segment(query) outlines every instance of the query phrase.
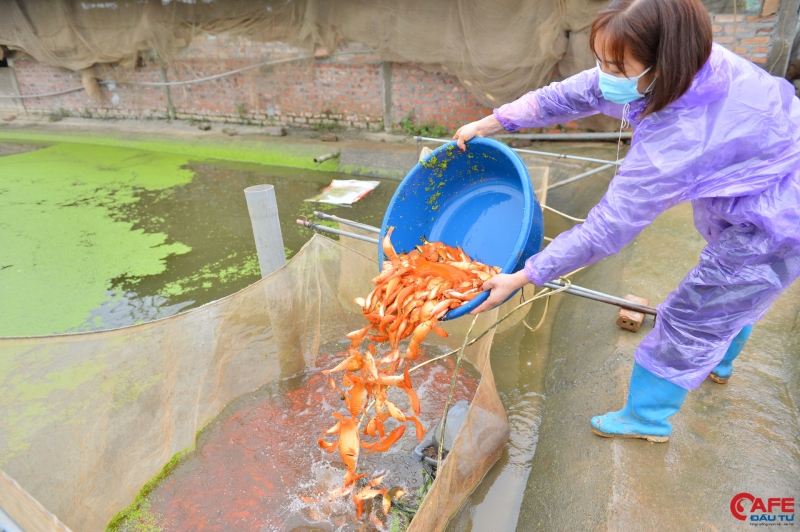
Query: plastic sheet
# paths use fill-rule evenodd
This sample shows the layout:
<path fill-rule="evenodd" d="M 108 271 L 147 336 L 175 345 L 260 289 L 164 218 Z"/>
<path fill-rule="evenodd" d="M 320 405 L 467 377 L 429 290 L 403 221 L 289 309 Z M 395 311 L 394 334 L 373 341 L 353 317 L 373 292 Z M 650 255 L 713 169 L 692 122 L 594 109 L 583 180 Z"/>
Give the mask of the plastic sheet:
<path fill-rule="evenodd" d="M 315 360 L 320 345 L 340 339 L 363 321 L 351 299 L 368 291 L 376 261 L 328 238 L 316 236 L 282 269 L 236 294 L 173 317 L 116 330 L 46 337 L 0 339 L 0 467 L 71 529 L 85 531 L 103 530 L 111 518 L 133 501 L 140 488 L 160 471 L 173 455 L 193 445 L 196 433 L 231 401 L 270 382 L 296 375 Z M 483 373 L 465 424 L 410 529 L 440 530 L 500 453 L 509 431 L 503 406 L 496 391 L 489 361 L 492 332 L 467 351 L 467 358 Z M 465 319 L 448 324 L 452 335 L 442 343 L 455 347 L 461 343 Z M 496 311 L 483 315 L 474 329 L 479 332 L 495 321 Z M 315 435 L 309 435 L 309 446 L 316 446 Z M 16 501 L 24 496 L 19 492 L 11 492 Z"/>
<path fill-rule="evenodd" d="M 722 358 L 731 340 L 742 328 L 762 318 L 772 301 L 800 275 L 800 167 L 800 103 L 788 81 L 773 77 L 755 65 L 715 44 L 708 62 L 698 72 L 689 90 L 665 109 L 643 118 L 644 99 L 631 103 L 628 117 L 634 130 L 632 146 L 604 198 L 590 211 L 585 223 L 558 236 L 545 250 L 527 261 L 526 272 L 531 281 L 540 285 L 578 267 L 592 264 L 619 251 L 662 212 L 682 202 L 693 201 L 696 228 L 708 242 L 698 265 L 660 307 L 655 329 L 638 348 L 635 361 L 657 375 L 689 390 L 697 387 Z M 506 128 L 546 125 L 600 113 L 621 117 L 624 107 L 604 100 L 598 86 L 596 68 L 535 92 L 494 111 Z"/>
<path fill-rule="evenodd" d="M 212 2 L 81 2 L 77 0 L 27 0 L 24 4 L 17 2 L 5 3 L 0 21 L 0 43 L 26 52 L 44 64 L 76 70 L 92 69 L 86 74 L 124 82 L 125 71 L 110 74 L 96 65 L 119 65 L 126 69 L 133 69 L 141 52 L 155 51 L 162 62 L 172 63 L 178 49 L 189 44 L 195 32 L 231 32 L 258 41 L 281 41 L 311 53 L 319 48 L 335 51 L 339 44 L 358 43 L 372 47 L 382 60 L 422 64 L 454 74 L 462 81 L 465 89 L 488 107 L 507 101 L 550 80 L 555 65 L 565 56 L 567 72 L 571 73 L 594 64 L 590 49 L 570 43 L 575 32 L 579 43 L 586 43 L 586 31 L 605 0 L 555 0 L 535 2 L 524 0 L 432 2 L 421 0 L 356 2 L 351 0 L 224 0 Z"/>
<path fill-rule="evenodd" d="M 320 194 L 312 198 L 307 199 L 306 201 L 332 204 L 337 205 L 351 205 L 366 196 L 370 192 L 380 185 L 380 181 L 367 181 L 351 179 L 349 180 L 338 180 L 334 179 L 329 186 L 324 189 Z"/>

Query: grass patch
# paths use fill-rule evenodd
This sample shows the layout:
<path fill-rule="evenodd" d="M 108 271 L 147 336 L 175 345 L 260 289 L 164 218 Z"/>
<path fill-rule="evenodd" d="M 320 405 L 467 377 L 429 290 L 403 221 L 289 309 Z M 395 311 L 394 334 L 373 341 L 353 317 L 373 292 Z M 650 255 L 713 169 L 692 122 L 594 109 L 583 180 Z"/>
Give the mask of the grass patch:
<path fill-rule="evenodd" d="M 443 125 L 439 124 L 434 121 L 430 121 L 418 124 L 415 121 L 414 112 L 410 111 L 398 124 L 398 127 L 404 132 L 412 136 L 420 136 L 436 138 L 441 138 L 449 136 L 449 130 Z"/>

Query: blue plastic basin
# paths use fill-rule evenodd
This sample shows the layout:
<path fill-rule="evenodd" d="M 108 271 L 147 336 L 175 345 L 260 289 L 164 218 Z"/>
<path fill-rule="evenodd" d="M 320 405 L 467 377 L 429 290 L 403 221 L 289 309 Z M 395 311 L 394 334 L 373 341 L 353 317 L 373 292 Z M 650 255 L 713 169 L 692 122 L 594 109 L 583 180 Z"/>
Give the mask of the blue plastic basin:
<path fill-rule="evenodd" d="M 473 259 L 502 269 L 502 273 L 513 273 L 523 268 L 525 260 L 542 249 L 544 229 L 542 211 L 534 192 L 527 169 L 518 155 L 504 144 L 491 139 L 475 138 L 467 143 L 467 150 L 463 153 L 453 141 L 439 147 L 425 160 L 414 167 L 400 184 L 389 205 L 381 227 L 381 239 L 392 226 L 392 242 L 397 253 L 408 252 L 424 241 L 440 241 L 451 246 L 460 246 Z M 449 312 L 443 319 L 452 319 L 468 313 L 489 297 L 486 291 L 469 302 Z M 385 258 L 379 243 L 378 250 L 381 265 Z"/>

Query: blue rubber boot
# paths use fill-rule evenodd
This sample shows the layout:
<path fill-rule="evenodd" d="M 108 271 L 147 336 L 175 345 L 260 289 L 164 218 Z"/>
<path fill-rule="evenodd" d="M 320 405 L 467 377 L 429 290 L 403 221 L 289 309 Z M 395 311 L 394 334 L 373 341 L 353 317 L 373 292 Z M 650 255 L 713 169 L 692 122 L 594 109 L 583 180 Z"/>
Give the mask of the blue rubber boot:
<path fill-rule="evenodd" d="M 743 328 L 733 340 L 721 362 L 712 370 L 708 377 L 715 382 L 722 384 L 726 384 L 732 374 L 733 368 L 733 361 L 741 352 L 746 342 L 750 335 L 753 326 L 751 325 Z"/>
<path fill-rule="evenodd" d="M 621 411 L 611 412 L 601 416 L 596 416 L 591 419 L 593 431 L 600 436 L 609 437 L 641 438 L 651 442 L 668 442 L 672 427 L 667 418 L 677 413 L 686 398 L 687 390 L 653 374 L 635 362 L 631 377 L 627 403 Z"/>

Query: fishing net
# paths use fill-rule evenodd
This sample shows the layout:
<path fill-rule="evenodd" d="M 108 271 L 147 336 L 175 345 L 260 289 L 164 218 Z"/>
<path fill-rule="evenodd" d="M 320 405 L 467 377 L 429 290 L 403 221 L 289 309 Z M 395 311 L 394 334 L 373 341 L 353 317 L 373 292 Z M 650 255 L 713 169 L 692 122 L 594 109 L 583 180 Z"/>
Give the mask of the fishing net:
<path fill-rule="evenodd" d="M 196 434 L 234 400 L 263 387 L 290 380 L 320 364 L 320 357 L 330 356 L 328 345 L 342 341 L 344 333 L 363 326 L 362 315 L 352 299 L 371 290 L 370 278 L 378 272 L 375 260 L 343 243 L 315 235 L 285 267 L 236 294 L 173 317 L 114 330 L 33 338 L 0 338 L 0 467 L 11 478 L 0 476 L 0 506 L 19 523 L 37 519 L 36 530 L 66 530 L 52 515 L 74 530 L 103 531 L 113 516 L 133 502 L 143 485 L 160 472 L 175 454 L 195 445 Z M 491 332 L 465 352 L 478 374 L 467 418 L 437 478 L 411 524 L 410 530 L 440 530 L 501 452 L 509 432 L 506 415 L 496 390 L 489 363 Z M 451 335 L 448 339 L 435 338 L 441 349 L 460 346 L 469 318 L 445 324 Z M 318 457 L 324 454 L 315 446 L 319 433 L 308 427 L 297 439 Z M 271 452 L 276 467 L 289 471 L 295 464 L 292 453 Z M 280 424 L 280 411 L 267 415 L 262 437 L 268 444 L 271 426 Z M 496 311 L 483 314 L 473 330 L 480 333 L 496 320 Z M 290 399 L 305 403 L 301 392 L 292 392 Z M 317 480 L 311 473 L 303 473 L 310 482 Z M 447 388 L 431 391 L 446 396 Z M 422 408 L 426 408 L 425 394 L 421 392 Z M 326 455 L 333 463 L 339 455 Z"/>
<path fill-rule="evenodd" d="M 357 43 L 369 46 L 385 61 L 408 62 L 443 69 L 458 77 L 469 92 L 489 108 L 513 99 L 550 81 L 555 65 L 563 59 L 559 72 L 563 77 L 595 65 L 587 43 L 589 27 L 597 11 L 605 4 L 605 0 L 550 0 L 533 2 L 518 0 L 431 2 L 423 0 L 392 1 L 324 0 L 221 0 L 209 2 L 89 2 L 74 0 L 20 0 L 4 3 L 0 24 L 0 44 L 26 52 L 44 64 L 79 71 L 98 65 L 117 64 L 128 70 L 135 66 L 141 52 L 154 51 L 164 62 L 171 63 L 178 49 L 187 46 L 197 32 L 229 32 L 262 42 L 279 41 L 295 46 L 310 55 L 320 48 L 334 52 L 340 44 Z M 270 58 L 253 57 L 253 64 Z"/>

